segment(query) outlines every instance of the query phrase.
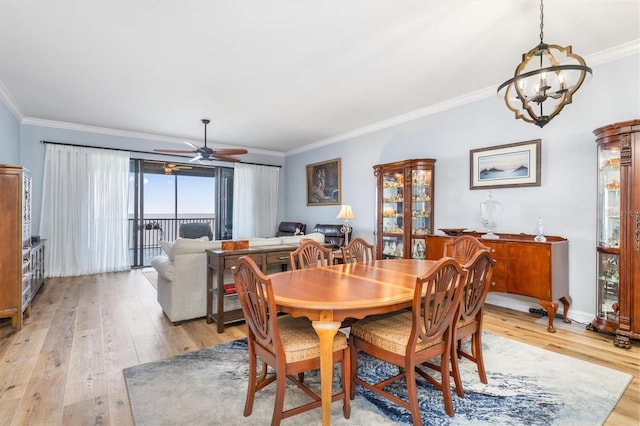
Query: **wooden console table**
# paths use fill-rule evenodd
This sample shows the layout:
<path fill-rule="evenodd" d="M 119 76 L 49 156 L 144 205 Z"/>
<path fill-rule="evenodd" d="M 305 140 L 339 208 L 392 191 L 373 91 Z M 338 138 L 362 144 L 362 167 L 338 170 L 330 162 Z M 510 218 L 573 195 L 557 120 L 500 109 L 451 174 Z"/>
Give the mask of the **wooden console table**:
<path fill-rule="evenodd" d="M 241 250 L 206 250 L 207 254 L 207 323 L 217 322 L 217 333 L 223 333 L 225 324 L 244 320 L 242 309 L 236 309 L 225 311 L 225 299 L 237 298 L 237 294 L 225 294 L 224 287 L 225 271 L 230 272 L 231 268 L 236 265 L 238 259 L 242 256 L 250 256 L 261 268 L 263 273 L 268 273 L 269 267 L 280 266 L 279 272 L 285 266 L 289 264 L 289 253 L 299 247 L 298 243 L 291 245 L 277 245 L 258 247 Z M 213 313 L 214 297 L 216 295 L 217 311 Z"/>
<path fill-rule="evenodd" d="M 534 242 L 535 235 L 523 234 L 498 234 L 501 239 L 486 239 L 480 238 L 482 233 L 465 231 L 464 235 L 470 235 L 478 238 L 482 244 L 488 246 L 496 263 L 492 281 L 489 291 L 502 292 L 536 298 L 548 315 L 548 332 L 556 332 L 553 323 L 559 304 L 563 303 L 563 320 L 566 324 L 571 322 L 567 317 L 570 301 L 568 289 L 569 284 L 568 273 L 568 241 L 561 237 L 545 235 L 547 242 Z M 427 259 L 435 260 L 441 258 L 444 252 L 444 243 L 456 238 L 449 236 L 428 235 L 427 240 Z"/>

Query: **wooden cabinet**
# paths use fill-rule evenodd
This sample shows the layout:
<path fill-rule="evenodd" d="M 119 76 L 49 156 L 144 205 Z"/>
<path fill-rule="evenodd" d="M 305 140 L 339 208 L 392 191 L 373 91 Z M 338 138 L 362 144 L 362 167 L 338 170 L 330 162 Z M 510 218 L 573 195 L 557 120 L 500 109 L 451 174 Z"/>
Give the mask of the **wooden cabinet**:
<path fill-rule="evenodd" d="M 10 317 L 12 325 L 17 330 L 22 329 L 22 313 L 28 306 L 31 296 L 31 177 L 29 171 L 20 166 L 0 165 L 0 232 L 0 281 L 0 317 Z"/>
<path fill-rule="evenodd" d="M 596 318 L 589 324 L 588 329 L 615 333 L 614 345 L 627 349 L 631 347 L 630 339 L 640 339 L 640 119 L 613 124 L 594 130 L 597 146 L 598 201 L 597 205 L 596 282 L 597 295 Z"/>
<path fill-rule="evenodd" d="M 496 264 L 489 291 L 509 293 L 535 298 L 538 302 L 547 312 L 549 316 L 548 331 L 554 332 L 553 321 L 559 305 L 563 303 L 563 321 L 570 322 L 566 317 L 570 302 L 568 290 L 569 283 L 568 276 L 568 240 L 555 236 L 546 236 L 547 242 L 534 242 L 534 235 L 522 234 L 496 234 L 501 237 L 497 240 L 481 239 L 481 233 L 466 232 L 465 234 L 477 237 L 485 246 L 489 247 L 492 257 L 496 260 Z M 445 242 L 452 240 L 456 237 L 432 235 L 427 237 L 427 258 L 433 260 L 440 259 L 443 255 Z"/>
<path fill-rule="evenodd" d="M 376 251 L 379 258 L 407 258 L 426 259 L 426 236 L 433 233 L 433 223 L 434 169 L 436 159 L 413 159 L 397 162 L 377 165 L 373 167 L 377 181 L 376 226 Z"/>

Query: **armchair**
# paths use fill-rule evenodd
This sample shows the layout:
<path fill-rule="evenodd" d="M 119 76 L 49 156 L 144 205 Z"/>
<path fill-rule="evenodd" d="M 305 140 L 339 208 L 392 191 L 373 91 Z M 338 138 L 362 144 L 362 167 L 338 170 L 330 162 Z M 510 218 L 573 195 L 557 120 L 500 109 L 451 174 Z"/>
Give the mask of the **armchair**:
<path fill-rule="evenodd" d="M 286 222 L 284 221 L 279 224 L 278 229 L 275 236 L 277 237 L 286 236 L 292 236 L 302 234 L 304 234 L 306 230 L 306 225 L 302 223 L 298 222 Z"/>
<path fill-rule="evenodd" d="M 325 235 L 325 244 L 331 244 L 333 249 L 339 249 L 345 245 L 345 235 L 342 231 L 343 224 L 316 224 L 313 230 L 314 234 L 317 232 Z M 351 240 L 351 230 L 348 234 Z"/>
<path fill-rule="evenodd" d="M 182 238 L 196 239 L 205 236 L 207 236 L 209 240 L 213 240 L 213 234 L 209 223 L 201 222 L 182 223 L 179 228 L 179 237 Z"/>

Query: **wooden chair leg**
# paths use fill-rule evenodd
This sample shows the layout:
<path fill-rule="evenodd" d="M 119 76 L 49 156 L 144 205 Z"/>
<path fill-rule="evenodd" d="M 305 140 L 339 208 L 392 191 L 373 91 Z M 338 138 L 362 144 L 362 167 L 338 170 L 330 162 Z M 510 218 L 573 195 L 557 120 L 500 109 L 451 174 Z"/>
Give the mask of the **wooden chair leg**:
<path fill-rule="evenodd" d="M 356 345 L 351 341 L 349 345 L 350 367 L 350 375 L 349 379 L 350 383 L 350 399 L 354 401 L 356 394 L 355 378 L 357 369 L 357 349 Z M 355 339 L 355 336 L 350 336 L 350 339 Z"/>
<path fill-rule="evenodd" d="M 474 351 L 476 360 L 477 368 L 480 380 L 482 383 L 487 384 L 488 382 L 484 365 L 482 346 L 481 331 L 477 331 L 479 332 L 474 333 L 472 340 L 473 340 Z"/>
<path fill-rule="evenodd" d="M 272 419 L 271 426 L 279 426 L 282 419 L 284 403 L 285 390 L 286 382 L 287 378 L 285 374 L 278 374 L 276 381 L 276 395 L 274 405 L 274 409 Z M 280 370 L 284 372 L 284 368 Z"/>
<path fill-rule="evenodd" d="M 251 415 L 254 401 L 255 394 L 257 389 L 256 378 L 257 370 L 256 372 L 257 362 L 256 357 L 254 353 L 249 353 L 249 376 L 247 392 L 244 411 L 244 416 L 247 417 Z"/>
<path fill-rule="evenodd" d="M 454 416 L 452 396 L 450 386 L 450 374 L 448 366 L 449 364 L 449 352 L 445 351 L 441 357 L 441 389 L 443 396 L 444 401 L 445 411 L 448 416 L 452 417 Z"/>
<path fill-rule="evenodd" d="M 355 393 L 351 389 L 352 385 L 352 381 L 351 367 L 352 365 L 350 357 L 351 349 L 348 347 L 343 350 L 343 359 L 341 364 L 342 368 L 342 373 L 341 377 L 342 389 L 344 394 L 343 401 L 343 415 L 346 419 L 350 419 L 350 402 L 352 398 L 351 395 L 353 394 L 355 398 Z"/>
<path fill-rule="evenodd" d="M 412 418 L 412 422 L 414 426 L 422 426 L 422 422 L 419 408 L 418 404 L 416 384 L 416 373 L 414 367 L 406 367 L 406 374 L 405 378 L 407 386 L 407 396 L 410 410 Z"/>
<path fill-rule="evenodd" d="M 458 357 L 455 343 L 451 347 L 450 357 L 451 359 L 451 372 L 452 372 L 456 389 L 457 395 L 464 398 L 464 391 L 462 385 L 460 374 L 459 367 Z"/>

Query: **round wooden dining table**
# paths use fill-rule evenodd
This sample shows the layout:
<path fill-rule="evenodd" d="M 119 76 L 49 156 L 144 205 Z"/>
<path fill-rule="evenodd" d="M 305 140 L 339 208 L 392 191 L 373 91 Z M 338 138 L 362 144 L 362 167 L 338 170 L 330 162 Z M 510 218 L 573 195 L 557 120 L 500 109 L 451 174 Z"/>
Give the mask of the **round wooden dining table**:
<path fill-rule="evenodd" d="M 429 260 L 407 259 L 387 259 L 361 263 L 351 263 L 325 267 L 283 272 L 270 275 L 277 307 L 281 311 L 296 317 L 308 317 L 319 337 L 321 365 L 320 369 L 322 409 L 322 424 L 326 426 L 330 425 L 333 365 L 332 354 L 332 341 L 342 321 L 348 318 L 360 319 L 372 315 L 397 311 L 411 306 L 417 276 L 426 274 L 436 262 Z"/>

